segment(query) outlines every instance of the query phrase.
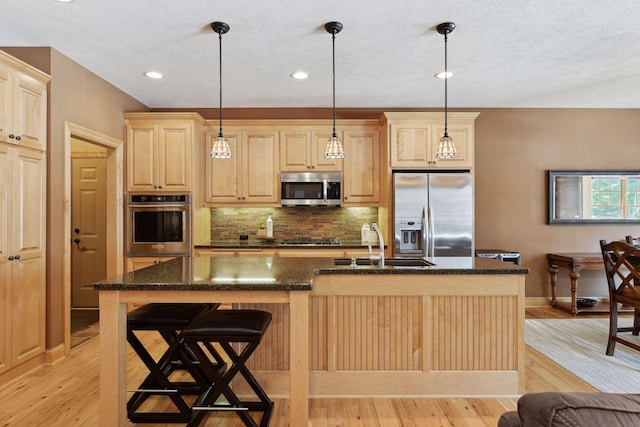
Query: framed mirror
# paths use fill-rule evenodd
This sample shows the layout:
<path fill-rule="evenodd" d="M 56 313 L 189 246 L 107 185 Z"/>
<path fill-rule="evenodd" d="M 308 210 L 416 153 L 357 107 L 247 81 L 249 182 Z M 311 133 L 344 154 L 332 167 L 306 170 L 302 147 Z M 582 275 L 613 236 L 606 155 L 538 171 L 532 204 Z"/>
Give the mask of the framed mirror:
<path fill-rule="evenodd" d="M 548 170 L 548 224 L 617 224 L 640 223 L 640 170 Z"/>

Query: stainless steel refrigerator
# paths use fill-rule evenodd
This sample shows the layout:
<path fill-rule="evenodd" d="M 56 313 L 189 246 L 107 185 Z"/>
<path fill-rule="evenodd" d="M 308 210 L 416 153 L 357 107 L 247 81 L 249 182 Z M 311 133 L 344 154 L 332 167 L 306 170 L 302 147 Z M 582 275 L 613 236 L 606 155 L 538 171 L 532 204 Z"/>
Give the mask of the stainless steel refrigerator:
<path fill-rule="evenodd" d="M 471 257 L 473 248 L 473 230 L 474 216 L 473 183 L 471 174 L 454 172 L 450 173 L 443 172 L 431 173 L 398 172 L 393 174 L 393 194 L 394 236 L 393 257 L 429 257 L 462 256 Z"/>

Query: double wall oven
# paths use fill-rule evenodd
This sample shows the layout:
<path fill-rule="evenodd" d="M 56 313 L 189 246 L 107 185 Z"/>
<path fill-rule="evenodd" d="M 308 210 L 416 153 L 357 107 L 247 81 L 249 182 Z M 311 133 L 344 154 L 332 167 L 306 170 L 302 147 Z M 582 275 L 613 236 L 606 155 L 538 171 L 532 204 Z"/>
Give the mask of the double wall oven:
<path fill-rule="evenodd" d="M 132 194 L 128 196 L 126 218 L 127 256 L 191 256 L 191 194 Z"/>

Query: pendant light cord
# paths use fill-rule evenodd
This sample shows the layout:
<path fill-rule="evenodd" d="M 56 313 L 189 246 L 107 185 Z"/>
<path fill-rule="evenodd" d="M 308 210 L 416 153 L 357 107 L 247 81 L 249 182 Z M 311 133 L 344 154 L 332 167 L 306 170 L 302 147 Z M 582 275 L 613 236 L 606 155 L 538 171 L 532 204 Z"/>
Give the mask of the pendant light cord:
<path fill-rule="evenodd" d="M 445 32 L 444 36 L 445 48 L 445 120 L 444 137 L 448 137 L 448 119 L 447 121 L 448 113 L 448 92 L 447 85 L 448 77 L 447 54 L 447 50 L 448 32 Z"/>
<path fill-rule="evenodd" d="M 335 36 L 336 32 L 334 29 L 332 32 L 332 56 L 333 66 L 332 70 L 333 78 L 333 132 L 332 137 L 337 137 L 336 130 L 336 114 L 335 91 L 335 80 L 336 82 L 335 73 Z"/>
<path fill-rule="evenodd" d="M 219 134 L 218 136 L 222 138 L 223 137 L 222 122 L 222 32 L 219 32 Z"/>

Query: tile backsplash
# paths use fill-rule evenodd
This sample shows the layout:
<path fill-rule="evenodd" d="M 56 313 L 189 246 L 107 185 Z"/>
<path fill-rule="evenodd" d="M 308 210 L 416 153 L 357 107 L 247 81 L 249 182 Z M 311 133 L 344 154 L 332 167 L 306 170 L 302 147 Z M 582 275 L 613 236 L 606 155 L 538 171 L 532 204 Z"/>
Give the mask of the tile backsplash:
<path fill-rule="evenodd" d="M 260 226 L 265 224 L 268 216 L 271 215 L 274 225 L 274 235 L 277 240 L 305 237 L 316 238 L 337 238 L 343 240 L 360 240 L 360 231 L 362 224 L 366 223 L 370 224 L 378 221 L 378 208 L 359 207 L 351 208 L 298 207 L 287 207 L 283 208 L 211 208 L 211 241 L 228 240 L 238 240 L 240 234 L 248 234 L 250 239 L 257 239 L 257 234 Z"/>

